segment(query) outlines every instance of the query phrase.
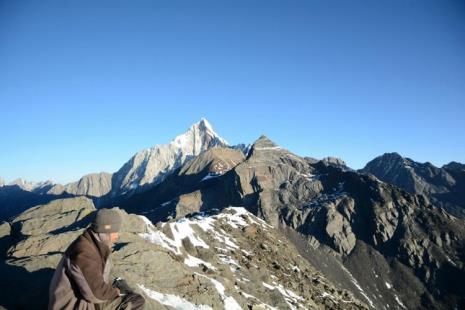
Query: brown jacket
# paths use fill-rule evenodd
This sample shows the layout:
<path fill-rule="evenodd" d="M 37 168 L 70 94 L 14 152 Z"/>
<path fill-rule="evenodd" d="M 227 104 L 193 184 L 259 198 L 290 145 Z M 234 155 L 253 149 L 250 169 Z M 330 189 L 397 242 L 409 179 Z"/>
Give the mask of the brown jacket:
<path fill-rule="evenodd" d="M 110 248 L 104 243 L 99 241 L 95 233 L 89 228 L 68 247 L 58 265 L 51 282 L 49 290 L 49 310 L 67 309 L 85 309 L 94 310 L 96 304 L 116 298 L 118 294 L 117 290 L 111 286 L 108 282 Z"/>

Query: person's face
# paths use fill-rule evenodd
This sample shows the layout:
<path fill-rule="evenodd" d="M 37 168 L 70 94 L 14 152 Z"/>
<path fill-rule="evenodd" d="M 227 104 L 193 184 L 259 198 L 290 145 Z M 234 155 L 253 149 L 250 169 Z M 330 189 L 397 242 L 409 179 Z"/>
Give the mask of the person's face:
<path fill-rule="evenodd" d="M 118 239 L 119 237 L 119 233 L 117 232 L 113 232 L 111 233 L 110 234 L 110 241 L 111 243 L 115 243 Z"/>

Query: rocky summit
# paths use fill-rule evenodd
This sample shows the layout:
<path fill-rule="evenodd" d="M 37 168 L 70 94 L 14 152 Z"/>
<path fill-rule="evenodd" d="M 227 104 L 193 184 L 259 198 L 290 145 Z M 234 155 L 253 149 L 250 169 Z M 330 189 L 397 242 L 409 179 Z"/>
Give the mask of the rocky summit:
<path fill-rule="evenodd" d="M 115 174 L 92 174 L 60 189 L 49 181 L 38 186 L 23 182 L 1 186 L 0 205 L 6 221 L 0 224 L 1 275 L 0 305 L 8 309 L 45 309 L 47 302 L 47 290 L 53 271 L 65 249 L 89 224 L 91 214 L 99 207 L 116 208 L 123 218 L 122 235 L 113 250 L 113 276 L 125 278 L 131 287 L 146 298 L 148 309 L 465 309 L 465 220 L 461 215 L 464 208 L 464 164 L 453 162 L 438 169 L 429 163 L 421 164 L 392 152 L 370 161 L 363 170 L 353 170 L 341 159 L 330 157 L 320 159 L 297 156 L 263 135 L 250 145 L 230 146 L 216 134 L 206 120 L 202 120 L 168 145 L 159 145 L 137 154 Z"/>

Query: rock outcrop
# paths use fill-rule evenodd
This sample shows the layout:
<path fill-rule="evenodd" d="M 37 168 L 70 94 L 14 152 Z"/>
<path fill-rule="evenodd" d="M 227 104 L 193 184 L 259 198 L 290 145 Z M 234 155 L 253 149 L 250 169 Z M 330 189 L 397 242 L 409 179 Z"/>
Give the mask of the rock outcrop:
<path fill-rule="evenodd" d="M 198 213 L 154 226 L 147 218 L 120 210 L 123 220 L 122 230 L 119 242 L 114 246 L 112 275 L 125 278 L 134 290 L 145 296 L 147 302 L 146 309 L 302 309 L 367 309 L 366 305 L 356 299 L 349 291 L 338 289 L 301 256 L 290 242 L 279 234 L 276 229 L 242 208 L 231 207 L 215 213 Z M 1 267 L 2 275 L 0 282 L 0 304 L 8 309 L 42 309 L 46 307 L 48 286 L 54 269 L 66 248 L 87 226 L 94 208 L 90 199 L 80 197 L 60 200 L 28 210 L 11 222 L 0 225 L 0 237 L 8 239 L 9 247 Z"/>

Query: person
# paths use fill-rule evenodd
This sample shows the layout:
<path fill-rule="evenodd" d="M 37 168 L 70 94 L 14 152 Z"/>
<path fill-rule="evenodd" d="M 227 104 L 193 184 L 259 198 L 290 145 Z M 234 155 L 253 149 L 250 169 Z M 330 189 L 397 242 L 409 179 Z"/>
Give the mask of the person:
<path fill-rule="evenodd" d="M 49 310 L 73 309 L 86 310 L 120 309 L 135 310 L 143 309 L 145 301 L 142 296 L 133 292 L 122 279 L 118 278 L 111 284 L 109 280 L 109 276 L 111 265 L 110 257 L 112 245 L 118 240 L 121 223 L 121 218 L 116 210 L 108 209 L 101 209 L 96 212 L 91 224 L 66 250 L 56 269 L 49 287 Z"/>

